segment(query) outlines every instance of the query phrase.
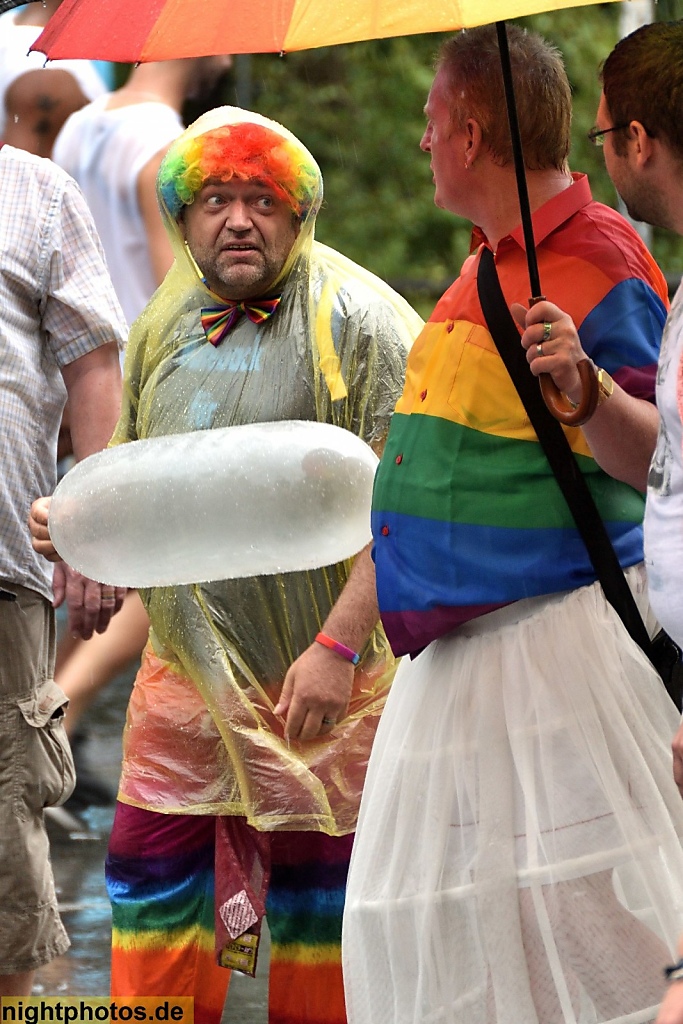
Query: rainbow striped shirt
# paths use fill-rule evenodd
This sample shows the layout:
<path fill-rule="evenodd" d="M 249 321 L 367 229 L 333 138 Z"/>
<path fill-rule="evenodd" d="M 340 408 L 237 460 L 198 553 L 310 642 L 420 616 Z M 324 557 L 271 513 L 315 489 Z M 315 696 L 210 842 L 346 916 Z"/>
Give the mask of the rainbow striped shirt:
<path fill-rule="evenodd" d="M 404 392 L 396 408 L 375 484 L 372 517 L 379 603 L 386 631 L 395 654 L 414 653 L 463 622 L 519 599 L 573 589 L 594 582 L 595 574 L 564 500 L 488 330 L 478 301 L 476 282 L 478 255 L 467 259 L 459 278 L 446 292 L 410 352 Z M 546 296 L 574 317 L 585 352 L 632 395 L 653 401 L 657 355 L 668 305 L 666 282 L 638 235 L 618 213 L 592 200 L 586 175 L 574 175 L 575 183 L 549 201 L 533 215 L 540 276 Z M 566 428 L 567 437 L 585 475 L 623 567 L 642 561 L 643 494 L 605 474 L 594 460 L 580 428 Z M 521 228 L 499 242 L 495 260 L 506 300 L 528 304 L 529 282 Z"/>

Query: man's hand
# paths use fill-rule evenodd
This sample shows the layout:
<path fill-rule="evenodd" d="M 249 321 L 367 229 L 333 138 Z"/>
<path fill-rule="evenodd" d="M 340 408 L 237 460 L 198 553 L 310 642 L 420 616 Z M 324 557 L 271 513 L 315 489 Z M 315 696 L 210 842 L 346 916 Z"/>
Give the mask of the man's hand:
<path fill-rule="evenodd" d="M 673 775 L 682 797 L 683 795 L 683 722 L 682 722 L 672 742 L 673 758 Z"/>
<path fill-rule="evenodd" d="M 285 737 L 290 740 L 305 741 L 326 735 L 346 716 L 352 692 L 354 676 L 353 664 L 318 642 L 313 642 L 290 667 L 285 678 L 281 695 L 274 713 L 285 718 Z M 353 650 L 361 651 L 379 617 L 375 585 L 375 570 L 368 544 L 357 556 L 346 584 L 330 613 L 322 625 L 322 630 Z"/>
<path fill-rule="evenodd" d="M 657 438 L 659 418 L 655 405 L 649 401 L 631 396 L 615 380 L 611 397 L 602 403 L 581 427 L 594 459 L 607 474 L 641 491 L 646 491 L 649 469 Z M 577 363 L 587 357 L 583 349 L 573 320 L 556 306 L 544 300 L 528 310 L 518 303 L 511 304 L 511 312 L 523 332 L 521 339 L 532 374 L 548 373 L 558 388 L 574 403 L 581 402 L 582 390 Z M 623 331 L 629 331 L 626 323 Z"/>
<path fill-rule="evenodd" d="M 683 981 L 675 981 L 670 983 L 660 1007 L 659 1013 L 656 1019 L 656 1024 L 683 1024 Z M 678 957 L 683 959 L 683 937 L 679 940 L 678 951 Z"/>
<path fill-rule="evenodd" d="M 68 629 L 71 634 L 87 641 L 95 632 L 104 633 L 111 619 L 121 608 L 127 589 L 98 583 L 88 579 L 67 565 L 62 560 L 55 565 L 53 584 L 53 606 L 58 607 L 66 600 L 68 611 Z"/>
<path fill-rule="evenodd" d="M 671 983 L 660 1006 L 660 1010 L 656 1019 L 656 1024 L 683 1024 L 683 981 L 677 981 Z"/>
<path fill-rule="evenodd" d="M 48 519 L 51 497 L 43 497 L 35 500 L 32 504 L 28 523 L 34 550 L 50 561 L 57 562 L 61 560 L 51 540 L 48 527 Z"/>
<path fill-rule="evenodd" d="M 582 388 L 576 364 L 587 357 L 582 348 L 578 333 L 572 319 L 555 305 L 547 301 L 541 301 L 528 310 L 519 303 L 512 303 L 511 312 L 518 325 L 524 329 L 520 342 L 526 351 L 532 373 L 537 376 L 544 372 L 550 374 L 557 387 L 573 401 L 580 401 Z M 544 328 L 544 324 L 550 324 L 550 331 Z"/>
<path fill-rule="evenodd" d="M 285 718 L 285 735 L 287 739 L 301 741 L 314 739 L 330 732 L 338 722 L 345 717 L 350 700 L 354 676 L 354 666 L 332 651 L 314 642 L 290 667 L 285 678 L 281 695 L 274 713 Z"/>

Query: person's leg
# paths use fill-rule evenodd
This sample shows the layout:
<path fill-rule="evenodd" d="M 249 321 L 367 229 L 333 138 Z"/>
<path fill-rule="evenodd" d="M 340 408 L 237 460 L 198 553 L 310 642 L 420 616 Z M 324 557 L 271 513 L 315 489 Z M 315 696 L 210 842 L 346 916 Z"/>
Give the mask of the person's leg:
<path fill-rule="evenodd" d="M 269 1024 L 346 1024 L 346 1016 L 341 965 L 341 928 L 347 873 L 354 836 L 333 837 L 311 832 L 275 832 L 271 839 L 272 860 L 271 876 L 266 905 L 266 916 L 271 936 L 269 1003 Z"/>
<path fill-rule="evenodd" d="M 214 890 L 215 818 L 210 816 L 161 814 L 118 803 L 113 824 L 105 870 L 107 886 L 113 908 L 111 996 L 191 996 L 195 998 L 194 1024 L 219 1024 L 231 973 L 216 964 L 214 933 Z"/>
<path fill-rule="evenodd" d="M 70 741 L 77 774 L 76 787 L 63 812 L 51 811 L 48 819 L 70 830 L 85 827 L 79 815 L 92 806 L 108 806 L 114 804 L 115 790 L 92 769 L 88 755 L 88 737 L 87 722 L 84 729 L 80 719 L 101 691 L 132 663 L 139 660 L 148 635 L 149 621 L 137 591 L 129 591 L 120 611 L 112 620 L 106 632 L 102 634 L 95 634 L 87 641 L 73 637 L 66 631 L 58 641 L 54 678 L 69 699 L 65 725 Z"/>
<path fill-rule="evenodd" d="M 634 1013 L 644 1005 L 656 1006 L 662 997 L 663 965 L 671 958 L 666 944 L 648 927 L 622 905 L 615 892 L 612 871 L 604 871 L 543 888 L 544 898 L 557 940 L 559 954 L 568 972 L 572 971 L 588 993 L 602 1019 Z M 590 955 L 595 949 L 600 951 L 600 957 Z"/>
<path fill-rule="evenodd" d="M 50 861 L 48 840 L 43 821 L 43 808 L 63 801 L 73 788 L 73 766 L 63 725 L 64 697 L 52 680 L 55 641 L 54 616 L 49 601 L 33 591 L 2 582 L 0 588 L 7 597 L 0 600 L 0 807 L 0 961 L 0 995 L 30 995 L 34 970 L 62 954 L 70 944 L 59 916 Z"/>
<path fill-rule="evenodd" d="M 0 996 L 27 996 L 31 994 L 33 981 L 35 972 L 31 971 L 29 972 L 23 972 L 10 975 L 0 975 Z"/>
<path fill-rule="evenodd" d="M 118 614 L 113 617 L 105 633 L 95 634 L 87 641 L 75 640 L 68 634 L 61 638 L 58 645 L 55 680 L 69 698 L 69 707 L 66 718 L 67 733 L 72 737 L 79 719 L 100 691 L 132 662 L 139 658 L 146 642 L 149 629 L 149 621 L 137 591 L 129 591 Z"/>

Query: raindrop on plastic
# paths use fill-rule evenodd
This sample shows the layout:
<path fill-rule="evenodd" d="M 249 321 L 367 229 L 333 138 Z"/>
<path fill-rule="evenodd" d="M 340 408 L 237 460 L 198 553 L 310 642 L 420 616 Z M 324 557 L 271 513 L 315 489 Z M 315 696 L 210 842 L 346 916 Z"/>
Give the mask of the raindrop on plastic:
<path fill-rule="evenodd" d="M 133 587 L 167 586 L 315 568 L 355 555 L 370 539 L 370 509 L 372 486 L 378 460 L 369 446 L 350 432 L 331 425 L 304 421 L 284 421 L 240 426 L 175 435 L 128 443 L 88 457 L 68 472 L 55 490 L 48 519 L 52 541 L 64 560 L 86 576 L 113 585 Z"/>

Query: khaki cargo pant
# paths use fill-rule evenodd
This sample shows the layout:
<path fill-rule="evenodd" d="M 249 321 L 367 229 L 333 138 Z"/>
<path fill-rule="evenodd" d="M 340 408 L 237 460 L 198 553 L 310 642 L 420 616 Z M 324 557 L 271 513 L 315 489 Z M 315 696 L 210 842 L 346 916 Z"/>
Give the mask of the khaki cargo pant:
<path fill-rule="evenodd" d="M 0 580 L 0 909 L 0 974 L 23 973 L 47 963 L 67 949 L 70 943 L 58 913 L 47 836 L 43 820 L 43 808 L 64 802 L 72 792 L 75 780 L 73 762 L 63 720 L 68 700 L 53 679 L 55 644 L 54 612 L 47 600 L 34 591 Z"/>

